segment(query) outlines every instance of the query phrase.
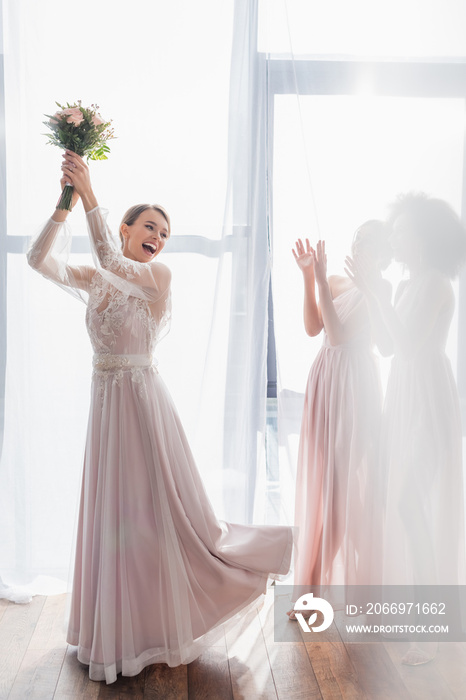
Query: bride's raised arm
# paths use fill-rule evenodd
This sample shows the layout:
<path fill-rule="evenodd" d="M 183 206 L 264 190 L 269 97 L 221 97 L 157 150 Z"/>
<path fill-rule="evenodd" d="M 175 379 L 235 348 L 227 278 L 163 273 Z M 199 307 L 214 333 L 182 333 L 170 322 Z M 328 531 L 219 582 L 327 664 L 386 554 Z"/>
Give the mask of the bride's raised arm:
<path fill-rule="evenodd" d="M 48 219 L 40 232 L 32 242 L 27 253 L 28 264 L 42 275 L 58 284 L 82 300 L 84 299 L 77 290 L 89 291 L 90 285 L 95 269 L 91 266 L 72 266 L 68 264 L 70 250 L 71 236 L 70 228 L 66 221 L 69 211 L 56 209 L 52 216 Z M 74 206 L 79 198 L 79 194 L 75 193 L 72 204 Z M 67 180 L 64 176 L 61 180 L 62 189 L 65 185 Z"/>
<path fill-rule="evenodd" d="M 171 272 L 164 264 L 154 260 L 147 262 L 141 262 L 125 257 L 121 248 L 109 228 L 106 220 L 107 216 L 107 211 L 99 206 L 91 185 L 88 167 L 83 159 L 70 151 L 66 151 L 63 169 L 66 178 L 75 188 L 81 197 L 86 214 L 93 251 L 97 264 L 102 268 L 101 273 L 106 277 L 118 288 L 128 293 L 146 300 L 150 303 L 154 303 L 167 293 L 171 279 Z"/>

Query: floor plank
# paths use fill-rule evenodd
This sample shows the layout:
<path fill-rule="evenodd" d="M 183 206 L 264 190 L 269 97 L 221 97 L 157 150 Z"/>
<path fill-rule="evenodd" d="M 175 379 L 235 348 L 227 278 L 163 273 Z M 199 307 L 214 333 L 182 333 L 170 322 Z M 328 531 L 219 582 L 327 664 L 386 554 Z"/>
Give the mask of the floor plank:
<path fill-rule="evenodd" d="M 130 676 L 132 677 L 118 675 L 117 679 L 115 682 L 108 685 L 104 682 L 99 682 L 100 688 L 98 700 L 144 700 L 145 675 L 146 671 L 144 668 L 143 671 L 136 676 Z"/>
<path fill-rule="evenodd" d="M 0 599 L 0 622 L 2 618 L 5 611 L 11 603 L 8 600 L 4 599 Z"/>
<path fill-rule="evenodd" d="M 76 647 L 68 646 L 54 696 L 52 700 L 98 700 L 101 683 L 90 680 L 88 671 L 88 667 L 80 663 L 77 659 L 77 651 Z"/>
<path fill-rule="evenodd" d="M 67 648 L 63 647 L 49 650 L 39 649 L 28 649 L 25 654 L 8 696 L 8 700 L 51 700 L 54 696 Z"/>
<path fill-rule="evenodd" d="M 233 698 L 237 700 L 252 698 L 259 700 L 277 700 L 277 693 L 270 667 L 267 649 L 258 611 L 255 609 L 249 612 L 239 627 L 226 636 Z"/>
<path fill-rule="evenodd" d="M 382 643 L 348 643 L 346 646 L 352 665 L 357 668 L 359 684 L 368 698 L 372 700 L 413 700 L 398 672 Z"/>
<path fill-rule="evenodd" d="M 297 633 L 301 638 L 304 644 L 308 655 L 322 696 L 324 700 L 366 700 L 367 697 L 359 682 L 357 672 L 348 655 L 345 645 L 342 641 L 337 626 L 333 623 L 326 631 L 317 633 L 304 632 L 297 621 L 289 623 L 295 626 Z M 316 625 L 321 621 L 317 620 Z"/>
<path fill-rule="evenodd" d="M 459 700 L 463 700 L 466 695 L 466 643 L 462 642 L 452 643 L 442 642 L 439 645 L 435 661 L 436 667 L 447 685 L 453 696 Z"/>
<path fill-rule="evenodd" d="M 369 698 L 364 691 L 359 681 L 357 672 L 349 656 L 345 646 L 341 641 L 332 642 L 316 642 L 306 643 L 306 647 L 322 696 L 323 700 L 365 700 Z"/>
<path fill-rule="evenodd" d="M 274 614 L 273 601 L 273 591 L 269 591 L 266 603 L 259 614 L 274 683 L 279 700 L 321 700 L 322 696 L 304 643 L 294 622 L 287 622 L 291 627 L 292 632 L 296 635 L 296 642 L 275 642 L 273 623 Z"/>
<path fill-rule="evenodd" d="M 390 657 L 398 674 L 409 692 L 411 698 L 422 698 L 422 700 L 437 700 L 442 697 L 442 700 L 454 700 L 455 696 L 451 691 L 437 668 L 438 658 L 438 654 L 433 660 L 427 664 L 418 666 L 408 666 L 401 663 L 402 658 L 409 648 L 408 642 L 384 642 L 383 645 Z"/>
<path fill-rule="evenodd" d="M 53 649 L 59 646 L 66 651 L 65 611 L 67 598 L 67 594 L 62 595 L 48 596 L 45 601 L 42 609 L 41 614 L 27 649 Z"/>
<path fill-rule="evenodd" d="M 10 692 L 36 626 L 45 602 L 45 597 L 35 596 L 29 604 L 22 605 L 12 604 L 5 609 L 0 623 L 0 700 L 6 700 Z"/>
<path fill-rule="evenodd" d="M 66 596 L 49 596 L 45 600 L 21 664 L 10 691 L 9 700 L 40 700 L 53 697 L 66 653 L 66 646 L 64 626 L 64 612 Z"/>
<path fill-rule="evenodd" d="M 37 597 L 28 605 L 0 604 L 0 700 L 141 700 L 394 700 L 464 700 L 466 684 L 466 643 L 442 643 L 434 660 L 425 666 L 407 667 L 399 662 L 408 645 L 401 642 L 343 643 L 338 628 L 339 620 L 327 630 L 310 639 L 297 622 L 286 622 L 291 642 L 275 642 L 273 626 L 274 608 L 273 591 L 269 589 L 262 610 L 251 611 L 240 624 L 190 664 L 171 668 L 164 664 L 149 666 L 136 677 L 120 677 L 112 684 L 90 681 L 87 667 L 77 661 L 76 648 L 66 645 L 64 625 L 65 596 Z"/>
<path fill-rule="evenodd" d="M 155 664 L 146 668 L 144 700 L 183 700 L 188 700 L 188 670 L 187 665 L 181 665 L 173 668 L 165 664 Z"/>
<path fill-rule="evenodd" d="M 209 649 L 203 652 L 200 657 L 188 665 L 188 700 L 233 700 L 228 658 L 226 651 L 223 647 L 216 646 Z"/>

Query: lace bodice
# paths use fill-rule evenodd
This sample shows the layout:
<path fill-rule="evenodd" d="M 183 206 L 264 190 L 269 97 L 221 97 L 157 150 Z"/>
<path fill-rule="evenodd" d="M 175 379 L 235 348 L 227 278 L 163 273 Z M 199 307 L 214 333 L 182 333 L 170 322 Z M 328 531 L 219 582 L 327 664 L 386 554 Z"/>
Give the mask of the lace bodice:
<path fill-rule="evenodd" d="M 96 270 L 91 284 L 86 315 L 86 323 L 93 348 L 96 353 L 109 353 L 114 355 L 125 354 L 151 354 L 169 320 L 169 295 L 166 299 L 165 309 L 161 309 L 160 319 L 154 316 L 147 301 L 130 295 L 117 289 Z"/>
<path fill-rule="evenodd" d="M 49 220 L 31 246 L 28 253 L 28 262 L 36 270 L 87 303 L 86 324 L 94 351 L 99 354 L 106 353 L 113 355 L 135 355 L 150 354 L 161 337 L 168 329 L 170 318 L 170 270 L 160 262 L 140 263 L 125 258 L 118 244 L 108 229 L 105 210 L 98 207 L 86 214 L 95 266 L 72 266 L 68 264 L 70 230 L 67 224 Z"/>

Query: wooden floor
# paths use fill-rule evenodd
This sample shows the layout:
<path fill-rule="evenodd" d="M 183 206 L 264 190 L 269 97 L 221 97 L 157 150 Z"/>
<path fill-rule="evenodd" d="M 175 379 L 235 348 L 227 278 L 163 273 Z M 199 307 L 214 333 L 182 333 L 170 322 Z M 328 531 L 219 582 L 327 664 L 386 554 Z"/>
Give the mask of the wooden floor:
<path fill-rule="evenodd" d="M 16 605 L 0 599 L 0 700 L 101 700 L 105 699 L 138 700 L 295 700 L 340 699 L 401 700 L 411 698 L 422 700 L 466 699 L 466 648 L 464 644 L 440 643 L 436 658 L 426 666 L 408 667 L 399 663 L 407 647 L 405 643 L 342 644 L 336 625 L 327 630 L 325 642 L 305 642 L 303 633 L 297 623 L 290 622 L 296 642 L 279 644 L 273 642 L 273 594 L 270 588 L 263 610 L 251 614 L 237 640 L 233 642 L 227 638 L 187 666 L 170 668 L 163 663 L 149 667 L 134 678 L 121 678 L 111 685 L 89 680 L 86 667 L 77 662 L 75 648 L 66 645 L 64 632 L 65 596 L 35 597 L 29 605 Z"/>

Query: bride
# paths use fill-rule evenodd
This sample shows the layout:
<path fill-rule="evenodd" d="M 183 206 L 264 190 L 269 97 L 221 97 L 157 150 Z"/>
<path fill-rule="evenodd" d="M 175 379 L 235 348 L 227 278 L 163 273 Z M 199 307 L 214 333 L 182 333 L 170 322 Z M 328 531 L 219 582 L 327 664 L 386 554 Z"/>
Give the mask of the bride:
<path fill-rule="evenodd" d="M 170 237 L 170 218 L 159 205 L 139 205 L 127 210 L 120 227 L 121 250 L 106 225 L 106 212 L 97 204 L 86 163 L 73 152 L 65 151 L 61 184 L 74 186 L 73 207 L 81 197 L 86 215 L 95 266 L 70 266 L 57 252 L 68 212 L 56 209 L 28 252 L 29 265 L 64 288 L 88 293 L 86 323 L 94 353 L 91 403 L 84 463 L 73 586 L 67 642 L 78 647 L 78 659 L 89 666 L 90 679 L 114 683 L 118 673 L 134 676 L 149 664 L 164 662 L 171 666 L 190 663 L 220 636 L 253 606 L 266 590 L 268 578 L 281 578 L 289 572 L 293 541 L 292 527 L 247 525 L 218 521 L 206 494 L 176 410 L 151 354 L 169 322 L 171 270 L 157 259 Z"/>

